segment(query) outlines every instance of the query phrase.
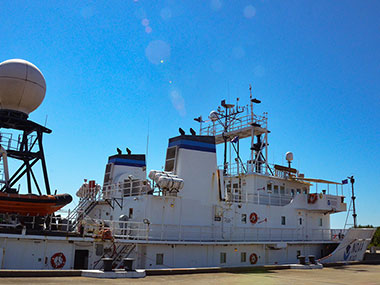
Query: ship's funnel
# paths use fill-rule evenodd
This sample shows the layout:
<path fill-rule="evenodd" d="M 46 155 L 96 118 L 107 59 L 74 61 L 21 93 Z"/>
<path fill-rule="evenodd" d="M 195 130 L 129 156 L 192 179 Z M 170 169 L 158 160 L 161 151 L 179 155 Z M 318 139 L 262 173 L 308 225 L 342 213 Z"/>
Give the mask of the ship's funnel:
<path fill-rule="evenodd" d="M 20 112 L 27 115 L 39 107 L 45 97 L 46 87 L 45 79 L 41 72 L 36 66 L 29 62 L 21 59 L 12 59 L 0 63 L 0 111 L 4 110 Z"/>

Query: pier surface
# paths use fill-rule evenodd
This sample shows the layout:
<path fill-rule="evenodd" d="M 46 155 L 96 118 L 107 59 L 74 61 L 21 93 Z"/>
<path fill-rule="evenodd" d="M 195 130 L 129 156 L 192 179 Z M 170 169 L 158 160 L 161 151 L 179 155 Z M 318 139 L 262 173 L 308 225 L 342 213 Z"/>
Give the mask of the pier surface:
<path fill-rule="evenodd" d="M 136 284 L 159 284 L 163 283 L 168 284 L 251 284 L 254 282 L 257 284 L 344 284 L 380 284 L 380 265 L 360 264 L 355 265 L 351 265 L 331 267 L 327 267 L 320 270 L 308 270 L 288 269 L 284 270 L 268 269 L 261 269 L 250 272 L 238 273 L 213 273 L 170 275 L 148 276 L 142 279 L 100 279 L 81 277 L 29 277 L 25 278 L 13 277 L 1 277 L 0 282 L 2 284 L 41 284 L 105 284 Z"/>

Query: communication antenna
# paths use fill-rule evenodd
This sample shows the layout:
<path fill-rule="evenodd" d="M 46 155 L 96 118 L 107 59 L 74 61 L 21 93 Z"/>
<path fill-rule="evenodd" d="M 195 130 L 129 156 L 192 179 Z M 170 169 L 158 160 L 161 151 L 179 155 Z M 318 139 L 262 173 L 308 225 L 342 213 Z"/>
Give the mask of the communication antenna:
<path fill-rule="evenodd" d="M 146 167 L 148 170 L 147 164 L 148 166 L 148 156 L 149 144 L 149 140 L 150 124 L 150 117 L 148 117 L 148 121 L 147 136 L 146 151 Z"/>

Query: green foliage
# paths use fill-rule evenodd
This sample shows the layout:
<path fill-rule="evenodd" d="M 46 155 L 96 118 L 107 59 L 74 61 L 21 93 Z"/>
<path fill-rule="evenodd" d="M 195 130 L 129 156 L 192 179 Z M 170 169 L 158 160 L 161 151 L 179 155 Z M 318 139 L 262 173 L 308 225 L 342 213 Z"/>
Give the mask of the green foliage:
<path fill-rule="evenodd" d="M 370 246 L 373 246 L 380 247 L 380 227 L 378 227 L 376 231 L 370 244 Z"/>
<path fill-rule="evenodd" d="M 373 246 L 378 247 L 380 247 L 380 227 L 377 227 L 376 231 L 374 235 L 370 244 L 369 243 L 369 248 Z M 362 228 L 373 228 L 373 226 L 371 225 L 360 225 L 357 227 Z"/>

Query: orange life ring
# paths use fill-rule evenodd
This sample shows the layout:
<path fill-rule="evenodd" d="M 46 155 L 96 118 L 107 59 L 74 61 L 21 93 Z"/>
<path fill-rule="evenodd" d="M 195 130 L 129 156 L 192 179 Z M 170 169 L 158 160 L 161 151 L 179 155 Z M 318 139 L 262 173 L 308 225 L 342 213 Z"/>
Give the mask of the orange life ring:
<path fill-rule="evenodd" d="M 256 254 L 254 253 L 252 253 L 249 258 L 250 259 L 250 263 L 252 264 L 256 264 L 258 260 L 258 258 Z"/>
<path fill-rule="evenodd" d="M 318 197 L 317 193 L 311 193 L 313 194 L 308 194 L 308 202 L 309 204 L 313 204 L 317 201 Z"/>
<path fill-rule="evenodd" d="M 250 221 L 253 225 L 254 224 L 258 221 L 258 217 L 256 213 L 252 212 L 254 213 L 251 213 L 249 219 L 250 217 Z"/>
<path fill-rule="evenodd" d="M 66 262 L 66 258 L 64 254 L 61 252 L 57 252 L 59 253 L 55 253 L 51 258 L 51 264 L 54 269 L 58 269 L 63 268 Z"/>

